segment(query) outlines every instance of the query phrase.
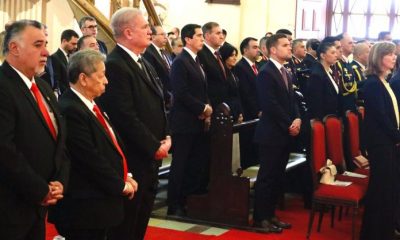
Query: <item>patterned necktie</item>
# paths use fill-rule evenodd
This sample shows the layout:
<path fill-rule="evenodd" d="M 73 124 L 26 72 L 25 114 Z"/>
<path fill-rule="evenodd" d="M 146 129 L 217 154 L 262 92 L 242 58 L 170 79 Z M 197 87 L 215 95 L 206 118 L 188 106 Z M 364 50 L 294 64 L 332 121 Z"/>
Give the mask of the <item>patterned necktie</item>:
<path fill-rule="evenodd" d="M 224 78 L 225 80 L 226 78 L 226 72 L 223 64 L 222 61 L 219 51 L 215 51 L 214 54 L 218 62 L 218 63 L 220 66 L 223 72 Z"/>
<path fill-rule="evenodd" d="M 253 63 L 251 66 L 255 75 L 257 76 L 258 74 L 258 70 L 255 64 Z"/>
<path fill-rule="evenodd" d="M 168 70 L 170 70 L 171 64 L 166 54 L 164 49 L 160 49 L 160 52 L 165 65 L 166 66 Z"/>
<path fill-rule="evenodd" d="M 57 134 L 55 128 L 51 119 L 48 111 L 43 101 L 42 96 L 36 84 L 34 83 L 32 83 L 31 90 L 36 99 L 36 101 L 41 112 L 46 122 L 52 136 L 56 141 L 57 138 Z"/>
<path fill-rule="evenodd" d="M 97 105 L 94 105 L 93 110 L 95 113 L 98 120 L 103 127 L 106 132 L 112 140 L 117 150 L 122 157 L 123 165 L 124 181 L 126 181 L 127 175 L 127 163 L 126 158 L 120 147 L 117 140 L 115 136 L 110 130 L 100 110 Z"/>
<path fill-rule="evenodd" d="M 286 69 L 282 66 L 280 70 L 286 87 L 287 90 L 288 88 L 288 81 Z"/>
<path fill-rule="evenodd" d="M 195 59 L 196 64 L 199 68 L 202 73 L 204 80 L 205 78 L 205 73 L 200 63 L 200 61 L 197 55 Z"/>

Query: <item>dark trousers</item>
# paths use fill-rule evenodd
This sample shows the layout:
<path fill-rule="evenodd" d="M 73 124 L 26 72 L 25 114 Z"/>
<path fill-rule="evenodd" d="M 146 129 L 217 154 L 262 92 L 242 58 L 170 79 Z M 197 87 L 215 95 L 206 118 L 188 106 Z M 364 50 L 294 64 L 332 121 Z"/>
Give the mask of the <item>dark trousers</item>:
<path fill-rule="evenodd" d="M 168 194 L 168 203 L 169 209 L 173 211 L 177 208 L 183 208 L 185 204 L 185 200 L 188 195 L 199 193 L 206 191 L 208 183 L 209 169 L 209 136 L 205 133 L 198 133 L 196 134 L 175 134 L 172 136 L 173 148 L 172 161 L 169 175 Z"/>
<path fill-rule="evenodd" d="M 45 238 L 45 224 L 44 219 L 40 218 L 35 218 L 35 220 L 31 222 L 31 224 L 20 225 L 16 225 L 10 224 L 0 225 L 0 237 L 1 239 L 24 240 L 44 240 Z"/>
<path fill-rule="evenodd" d="M 399 151 L 395 146 L 385 145 L 367 149 L 370 166 L 370 178 L 365 201 L 365 207 L 360 236 L 360 240 L 373 240 L 377 239 L 388 240 L 392 240 L 394 232 L 395 226 L 396 210 L 398 206 L 398 201 L 400 176 L 398 171 Z"/>
<path fill-rule="evenodd" d="M 152 165 L 146 167 L 138 168 L 132 167 L 133 178 L 138 182 L 138 190 L 132 200 L 125 198 L 124 201 L 124 208 L 125 214 L 123 222 L 119 225 L 110 229 L 108 240 L 140 240 L 144 239 L 154 202 L 157 191 L 158 181 L 158 164 L 153 161 Z"/>
<path fill-rule="evenodd" d="M 286 166 L 288 162 L 290 151 L 290 144 L 283 146 L 275 146 L 259 145 L 260 168 L 257 177 L 255 188 L 254 218 L 255 221 L 267 220 L 275 216 L 275 210 L 279 197 L 282 192 L 284 185 L 284 178 Z"/>
<path fill-rule="evenodd" d="M 248 128 L 241 129 L 239 133 L 240 151 L 240 159 L 241 167 L 244 169 L 259 164 L 258 148 L 256 143 L 254 143 L 254 136 L 255 128 L 253 127 L 246 127 Z"/>
<path fill-rule="evenodd" d="M 67 240 L 106 240 L 107 230 L 106 228 L 94 229 L 88 229 L 70 228 L 57 224 L 56 223 L 56 228 L 60 235 L 62 235 Z"/>

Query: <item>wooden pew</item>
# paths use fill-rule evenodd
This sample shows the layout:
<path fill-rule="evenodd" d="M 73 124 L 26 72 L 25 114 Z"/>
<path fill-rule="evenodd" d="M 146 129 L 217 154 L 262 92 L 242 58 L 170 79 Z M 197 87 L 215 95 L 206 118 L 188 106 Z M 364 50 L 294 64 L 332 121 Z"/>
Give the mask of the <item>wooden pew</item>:
<path fill-rule="evenodd" d="M 258 121 L 258 119 L 243 123 L 234 125 L 227 105 L 221 104 L 217 109 L 212 119 L 212 123 L 210 171 L 209 190 L 207 194 L 201 195 L 192 195 L 187 198 L 187 213 L 190 220 L 199 220 L 215 224 L 226 225 L 240 228 L 251 229 L 249 216 L 250 206 L 250 189 L 255 180 L 256 176 L 250 177 L 242 175 L 240 176 L 234 176 L 231 171 L 232 159 L 232 139 L 233 133 L 238 132 L 241 128 L 250 127 L 255 127 Z M 292 160 L 288 162 L 287 171 L 305 162 L 307 158 L 302 154 L 292 155 Z"/>

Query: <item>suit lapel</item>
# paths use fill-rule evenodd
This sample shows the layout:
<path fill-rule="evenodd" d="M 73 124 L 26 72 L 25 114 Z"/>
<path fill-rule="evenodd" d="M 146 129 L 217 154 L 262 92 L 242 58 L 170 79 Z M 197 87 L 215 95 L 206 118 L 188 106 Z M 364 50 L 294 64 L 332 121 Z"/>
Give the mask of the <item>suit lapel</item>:
<path fill-rule="evenodd" d="M 125 50 L 118 46 L 116 47 L 119 53 L 119 54 L 125 61 L 128 65 L 133 71 L 134 74 L 138 73 L 138 74 L 147 85 L 153 90 L 161 97 L 163 98 L 162 93 L 161 94 L 157 86 L 154 85 L 152 81 L 151 83 L 151 79 L 148 79 L 145 73 L 139 66 Z M 154 78 L 154 76 L 152 72 L 148 66 L 150 66 L 149 65 L 143 57 L 142 58 L 144 64 L 147 64 L 147 68 L 150 76 Z"/>
<path fill-rule="evenodd" d="M 202 67 L 200 63 L 200 66 L 199 66 L 190 54 L 185 50 L 183 50 L 181 54 L 182 54 L 182 57 L 186 58 L 188 62 L 189 63 L 190 63 L 195 70 L 199 75 L 202 80 L 207 84 L 206 77 L 204 70 L 202 70 Z"/>
<path fill-rule="evenodd" d="M 18 89 L 21 91 L 28 101 L 40 119 L 42 123 L 44 126 L 48 131 L 49 136 L 54 140 L 54 139 L 51 134 L 50 130 L 44 118 L 42 113 L 39 108 L 36 101 L 33 96 L 31 92 L 25 84 L 24 82 L 15 70 L 6 62 L 3 62 L 3 67 L 5 74 L 9 76 L 11 80 L 9 81 L 14 81 L 14 78 Z M 44 97 L 45 98 L 46 98 L 42 92 L 41 89 L 40 91 Z"/>
<path fill-rule="evenodd" d="M 288 82 L 288 87 L 285 86 L 284 80 L 280 71 L 275 65 L 272 61 L 269 61 L 268 63 L 272 70 L 274 74 L 276 79 L 277 79 L 278 83 L 285 92 L 289 94 L 290 86 L 291 88 L 290 80 L 289 76 L 287 76 Z"/>
<path fill-rule="evenodd" d="M 246 59 L 243 58 L 240 60 L 245 68 L 249 75 L 254 77 L 255 79 L 256 77 L 256 75 L 250 65 L 246 60 Z"/>
<path fill-rule="evenodd" d="M 64 94 L 66 95 L 65 97 L 69 98 L 75 104 L 79 106 L 79 108 L 83 109 L 86 114 L 91 118 L 95 125 L 102 133 L 107 139 L 109 143 L 113 146 L 114 149 L 118 152 L 118 151 L 114 143 L 109 135 L 99 121 L 96 116 L 82 101 L 72 90 L 68 89 L 66 93 Z M 104 119 L 106 119 L 107 122 L 111 127 L 113 126 L 109 123 L 108 118 L 106 118 L 102 112 L 102 115 Z"/>

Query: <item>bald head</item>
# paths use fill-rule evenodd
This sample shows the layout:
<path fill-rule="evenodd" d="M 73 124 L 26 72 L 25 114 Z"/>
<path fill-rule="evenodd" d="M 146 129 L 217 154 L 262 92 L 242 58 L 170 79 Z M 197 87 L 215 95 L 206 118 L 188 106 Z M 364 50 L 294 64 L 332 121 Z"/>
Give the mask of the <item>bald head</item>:
<path fill-rule="evenodd" d="M 367 66 L 368 61 L 368 57 L 370 50 L 370 45 L 366 42 L 363 42 L 355 44 L 354 48 L 353 59 L 361 63 L 365 66 Z"/>

